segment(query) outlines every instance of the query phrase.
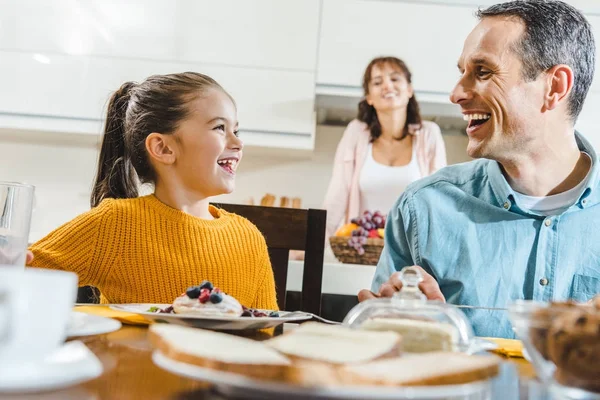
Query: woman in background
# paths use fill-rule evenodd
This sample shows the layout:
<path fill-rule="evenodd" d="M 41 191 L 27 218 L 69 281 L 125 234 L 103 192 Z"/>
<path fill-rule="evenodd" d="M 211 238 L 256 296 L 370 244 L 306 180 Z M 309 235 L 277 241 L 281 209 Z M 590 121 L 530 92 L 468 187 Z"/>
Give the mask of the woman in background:
<path fill-rule="evenodd" d="M 366 68 L 363 78 L 364 99 L 359 103 L 357 119 L 353 120 L 346 129 L 336 151 L 332 176 L 323 206 L 327 211 L 327 237 L 333 236 L 338 227 L 366 211 L 379 211 L 386 214 L 409 184 L 436 171 L 446 165 L 446 152 L 440 129 L 435 123 L 421 120 L 419 105 L 414 95 L 410 72 L 403 61 L 394 57 L 380 57 L 372 60 Z"/>

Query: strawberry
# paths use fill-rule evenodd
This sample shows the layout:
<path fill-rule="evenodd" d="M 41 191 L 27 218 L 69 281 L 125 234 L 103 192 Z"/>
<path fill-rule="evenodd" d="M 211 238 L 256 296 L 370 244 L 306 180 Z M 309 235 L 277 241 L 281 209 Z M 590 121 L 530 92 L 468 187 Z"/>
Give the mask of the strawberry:
<path fill-rule="evenodd" d="M 199 298 L 199 302 L 203 304 L 208 302 L 210 298 L 210 290 L 205 288 L 206 289 L 202 289 Z"/>

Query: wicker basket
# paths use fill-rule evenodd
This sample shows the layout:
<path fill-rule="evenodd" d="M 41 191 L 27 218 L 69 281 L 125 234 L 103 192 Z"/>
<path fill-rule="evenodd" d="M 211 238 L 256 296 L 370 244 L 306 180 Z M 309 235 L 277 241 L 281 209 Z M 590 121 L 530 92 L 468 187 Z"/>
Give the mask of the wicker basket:
<path fill-rule="evenodd" d="M 380 255 L 383 248 L 384 240 L 379 238 L 371 238 L 367 239 L 367 242 L 363 247 L 365 251 L 363 255 L 359 255 L 357 251 L 352 247 L 348 245 L 349 237 L 337 236 L 332 236 L 330 239 L 330 243 L 333 253 L 340 262 L 351 264 L 376 265 L 379 260 Z"/>

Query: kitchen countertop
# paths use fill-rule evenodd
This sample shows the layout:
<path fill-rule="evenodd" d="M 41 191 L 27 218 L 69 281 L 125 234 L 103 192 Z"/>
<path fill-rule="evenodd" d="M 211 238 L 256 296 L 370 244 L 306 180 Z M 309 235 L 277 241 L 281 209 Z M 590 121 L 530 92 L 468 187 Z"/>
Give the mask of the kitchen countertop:
<path fill-rule="evenodd" d="M 365 265 L 345 264 L 338 262 L 332 262 L 326 261 L 323 266 L 323 270 L 322 293 L 331 294 L 356 296 L 361 289 L 370 289 L 376 266 Z M 303 271 L 303 261 L 289 261 L 288 268 L 287 291 L 301 291 Z"/>

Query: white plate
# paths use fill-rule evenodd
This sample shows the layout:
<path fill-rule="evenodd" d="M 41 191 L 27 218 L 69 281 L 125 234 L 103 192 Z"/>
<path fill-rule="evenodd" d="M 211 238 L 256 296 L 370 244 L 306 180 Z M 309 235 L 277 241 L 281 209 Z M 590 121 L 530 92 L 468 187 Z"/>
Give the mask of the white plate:
<path fill-rule="evenodd" d="M 44 360 L 20 365 L 18 364 L 0 370 L 0 393 L 28 393 L 55 390 L 71 386 L 96 378 L 102 374 L 103 370 L 102 364 L 94 354 L 80 341 L 69 341 Z"/>
<path fill-rule="evenodd" d="M 173 360 L 162 354 L 159 350 L 155 350 L 152 356 L 153 362 L 158 366 L 174 374 L 185 377 L 214 384 L 222 393 L 233 396 L 237 395 L 247 398 L 304 398 L 327 400 L 356 399 L 373 399 L 380 400 L 397 399 L 421 399 L 425 400 L 440 399 L 482 400 L 491 398 L 492 380 L 475 382 L 470 384 L 435 386 L 410 387 L 358 386 L 319 387 L 311 388 L 257 380 L 233 373 L 208 369 Z"/>
<path fill-rule="evenodd" d="M 474 337 L 471 342 L 470 348 L 468 352 L 470 354 L 474 354 L 486 351 L 491 351 L 495 350 L 499 348 L 498 344 L 492 341 L 478 337 Z"/>
<path fill-rule="evenodd" d="M 214 330 L 247 330 L 262 329 L 274 327 L 284 323 L 290 323 L 308 320 L 313 317 L 309 314 L 294 312 L 292 316 L 286 317 L 290 312 L 280 311 L 279 313 L 280 317 L 248 317 L 226 316 L 211 316 L 157 313 L 147 311 L 152 307 L 158 307 L 162 309 L 171 306 L 169 304 L 135 303 L 133 304 L 126 304 L 112 305 L 109 307 L 115 310 L 139 314 L 150 320 L 157 322 L 161 322 Z"/>
<path fill-rule="evenodd" d="M 113 319 L 80 312 L 73 311 L 70 318 L 69 324 L 67 328 L 67 336 L 71 338 L 74 337 L 79 337 L 103 334 L 112 332 L 120 329 L 122 325 L 119 321 Z"/>
<path fill-rule="evenodd" d="M 522 352 L 523 358 L 527 361 L 531 363 L 532 361 L 530 356 L 526 348 L 523 345 Z"/>

